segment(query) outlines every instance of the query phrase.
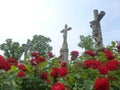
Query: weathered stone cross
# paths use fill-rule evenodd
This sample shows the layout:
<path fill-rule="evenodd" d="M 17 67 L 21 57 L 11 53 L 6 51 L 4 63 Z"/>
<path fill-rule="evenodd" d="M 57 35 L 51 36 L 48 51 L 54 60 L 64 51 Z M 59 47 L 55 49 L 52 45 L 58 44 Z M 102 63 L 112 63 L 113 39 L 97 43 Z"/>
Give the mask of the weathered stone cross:
<path fill-rule="evenodd" d="M 27 41 L 27 44 L 23 44 L 24 50 L 24 60 L 26 60 L 29 48 L 30 48 L 31 44 L 29 38 Z"/>
<path fill-rule="evenodd" d="M 103 12 L 102 10 L 99 15 L 98 10 L 95 9 L 93 13 L 94 13 L 94 20 L 90 22 L 90 27 L 91 27 L 93 31 L 92 32 L 92 36 L 94 39 L 97 45 L 97 48 L 98 52 L 99 50 L 103 50 L 104 48 L 102 36 L 101 28 L 100 23 L 101 18 L 102 19 L 105 14 L 104 10 Z"/>
<path fill-rule="evenodd" d="M 69 60 L 68 59 L 68 50 L 67 37 L 67 31 L 71 30 L 72 28 L 67 26 L 67 23 L 65 26 L 65 29 L 64 29 L 60 32 L 63 33 L 63 42 L 62 47 L 60 51 L 61 57 L 62 55 L 62 60 L 65 61 Z"/>

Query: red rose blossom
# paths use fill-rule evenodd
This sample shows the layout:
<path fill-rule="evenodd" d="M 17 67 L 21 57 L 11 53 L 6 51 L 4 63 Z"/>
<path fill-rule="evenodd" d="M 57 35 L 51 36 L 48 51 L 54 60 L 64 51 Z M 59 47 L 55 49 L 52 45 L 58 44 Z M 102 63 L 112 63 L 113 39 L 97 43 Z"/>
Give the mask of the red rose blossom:
<path fill-rule="evenodd" d="M 71 56 L 71 60 L 74 60 L 78 58 L 75 56 Z"/>
<path fill-rule="evenodd" d="M 48 52 L 48 54 L 49 58 L 53 58 L 54 56 L 52 52 Z"/>
<path fill-rule="evenodd" d="M 32 58 L 30 61 L 31 65 L 33 65 L 33 66 L 38 64 L 36 63 L 35 58 Z"/>
<path fill-rule="evenodd" d="M 13 65 L 17 67 L 19 66 L 18 63 L 19 62 L 14 62 L 14 64 Z"/>
<path fill-rule="evenodd" d="M 19 71 L 21 72 L 18 72 L 17 76 L 20 77 L 25 77 L 25 73 L 23 71 Z"/>
<path fill-rule="evenodd" d="M 83 53 L 86 54 L 87 54 L 93 57 L 94 55 L 95 57 L 95 52 L 91 50 L 87 50 Z"/>
<path fill-rule="evenodd" d="M 61 67 L 60 69 L 59 67 L 58 74 L 61 78 L 62 77 L 65 76 L 68 72 L 67 68 L 65 67 Z"/>
<path fill-rule="evenodd" d="M 13 65 L 17 67 L 18 65 L 18 61 L 16 59 L 12 58 L 8 58 L 7 61 L 12 65 Z"/>
<path fill-rule="evenodd" d="M 105 55 L 108 60 L 114 59 L 115 56 L 110 52 L 111 51 L 107 49 L 103 49 L 105 50 L 103 51 Z"/>
<path fill-rule="evenodd" d="M 101 67 L 101 62 L 96 60 L 92 60 L 88 59 L 90 60 L 85 60 L 84 62 L 84 66 L 87 68 L 91 68 L 95 69 L 99 67 L 100 65 Z"/>
<path fill-rule="evenodd" d="M 17 60 L 13 58 L 8 58 L 7 61 L 11 63 L 15 63 Z"/>
<path fill-rule="evenodd" d="M 32 52 L 31 55 L 33 57 L 38 57 L 39 56 L 39 52 L 35 51 L 37 52 Z"/>
<path fill-rule="evenodd" d="M 0 56 L 0 61 L 1 61 L 5 60 L 3 56 L 1 54 Z"/>
<path fill-rule="evenodd" d="M 67 63 L 68 62 L 62 62 L 61 65 L 61 67 L 66 67 Z"/>
<path fill-rule="evenodd" d="M 61 83 L 58 82 L 54 84 L 51 88 L 51 90 L 65 90 L 65 85 Z"/>
<path fill-rule="evenodd" d="M 77 51 L 72 51 L 71 54 L 71 60 L 75 60 L 79 55 L 79 52 Z"/>
<path fill-rule="evenodd" d="M 5 59 L 1 54 L 0 56 L 0 69 L 2 69 L 6 71 L 10 70 L 11 66 L 9 62 L 6 60 Z"/>
<path fill-rule="evenodd" d="M 30 61 L 31 65 L 37 65 L 41 63 L 41 62 L 45 62 L 46 60 L 46 58 L 41 56 L 37 56 L 39 57 L 32 58 Z"/>
<path fill-rule="evenodd" d="M 109 88 L 110 86 L 108 81 L 104 78 L 99 78 L 97 79 L 96 80 L 94 86 L 95 90 L 109 90 Z"/>
<path fill-rule="evenodd" d="M 111 60 L 105 63 L 105 64 L 108 69 L 108 70 L 112 71 L 113 70 L 117 70 L 119 65 L 120 65 L 120 62 L 116 60 Z"/>
<path fill-rule="evenodd" d="M 108 70 L 106 66 L 99 66 L 98 69 L 101 75 L 102 74 L 104 75 L 108 73 Z"/>
<path fill-rule="evenodd" d="M 27 70 L 25 65 L 21 64 L 17 67 L 23 71 L 26 71 Z"/>
<path fill-rule="evenodd" d="M 2 60 L 1 58 L 0 63 L 0 69 L 2 69 L 6 71 L 10 70 L 11 66 L 9 62 L 5 60 Z"/>
<path fill-rule="evenodd" d="M 58 76 L 58 70 L 60 70 L 56 67 L 55 66 L 52 70 L 52 72 L 50 74 L 51 77 L 55 77 Z"/>
<path fill-rule="evenodd" d="M 46 72 L 42 72 L 41 77 L 43 80 L 47 80 L 48 78 L 48 73 Z"/>
<path fill-rule="evenodd" d="M 77 51 L 73 51 L 72 50 L 71 55 L 75 56 L 79 56 L 79 52 Z"/>

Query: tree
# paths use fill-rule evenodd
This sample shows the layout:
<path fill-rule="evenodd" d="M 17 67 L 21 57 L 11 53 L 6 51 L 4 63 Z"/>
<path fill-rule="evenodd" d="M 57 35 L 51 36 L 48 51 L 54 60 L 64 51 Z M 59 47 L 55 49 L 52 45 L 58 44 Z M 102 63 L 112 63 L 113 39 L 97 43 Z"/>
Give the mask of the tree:
<path fill-rule="evenodd" d="M 82 35 L 80 35 L 80 43 L 79 41 L 78 46 L 82 48 L 82 49 L 89 50 L 95 50 L 96 48 L 96 44 L 93 40 L 92 36 L 90 35 L 86 36 Z"/>
<path fill-rule="evenodd" d="M 30 41 L 31 45 L 30 48 L 30 52 L 38 51 L 41 55 L 45 56 L 46 54 L 52 50 L 52 48 L 49 44 L 51 41 L 51 39 L 47 37 L 45 37 L 41 35 L 34 35 L 32 40 Z"/>
<path fill-rule="evenodd" d="M 4 51 L 4 56 L 7 58 L 16 58 L 14 59 L 19 60 L 22 55 L 24 51 L 23 47 L 21 46 L 20 45 L 18 42 L 13 42 L 12 39 L 7 39 L 4 41 L 6 42 L 0 45 L 0 49 Z"/>

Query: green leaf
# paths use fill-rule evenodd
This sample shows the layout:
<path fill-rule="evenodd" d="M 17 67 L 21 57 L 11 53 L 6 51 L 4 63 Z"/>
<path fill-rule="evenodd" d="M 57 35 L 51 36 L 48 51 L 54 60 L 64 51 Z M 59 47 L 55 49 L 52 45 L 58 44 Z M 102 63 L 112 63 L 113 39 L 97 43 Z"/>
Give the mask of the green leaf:
<path fill-rule="evenodd" d="M 33 72 L 32 67 L 31 65 L 26 65 L 26 67 L 27 71 L 32 73 Z"/>
<path fill-rule="evenodd" d="M 11 71 L 15 72 L 16 70 L 16 66 L 12 65 L 11 67 Z"/>
<path fill-rule="evenodd" d="M 47 62 L 43 62 L 39 64 L 38 69 L 40 71 L 45 70 L 47 66 L 48 63 Z"/>
<path fill-rule="evenodd" d="M 84 86 L 85 90 L 91 90 L 91 86 L 92 86 L 91 80 L 87 79 L 89 80 L 85 80 L 84 82 Z"/>

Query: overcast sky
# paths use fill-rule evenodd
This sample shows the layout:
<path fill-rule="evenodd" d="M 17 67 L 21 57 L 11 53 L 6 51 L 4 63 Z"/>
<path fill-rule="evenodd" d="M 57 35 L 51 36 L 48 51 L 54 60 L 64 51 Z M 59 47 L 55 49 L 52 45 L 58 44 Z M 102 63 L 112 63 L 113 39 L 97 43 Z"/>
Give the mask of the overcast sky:
<path fill-rule="evenodd" d="M 36 34 L 39 35 L 43 35 L 47 37 L 51 38 L 52 42 L 50 44 L 53 48 L 53 52 L 55 55 L 59 55 L 60 48 L 62 47 L 62 43 L 63 39 L 62 35 L 60 32 L 64 27 L 65 24 L 68 24 L 69 27 L 72 27 L 72 30 L 68 32 L 68 41 L 69 53 L 73 50 L 77 50 L 81 53 L 81 49 L 76 45 L 80 42 L 79 36 L 82 35 L 91 35 L 92 30 L 91 30 L 89 22 L 93 20 L 93 11 L 94 9 L 98 9 L 99 11 L 103 11 L 102 10 L 106 12 L 106 14 L 101 21 L 102 34 L 103 36 L 104 44 L 107 45 L 111 43 L 111 41 L 114 41 L 119 40 L 120 34 L 119 36 L 120 30 L 120 0 L 0 0 L 0 44 L 5 42 L 6 39 L 9 38 L 13 39 L 13 41 L 16 41 L 22 44 L 27 42 L 27 39 L 32 39 L 32 36 Z"/>

